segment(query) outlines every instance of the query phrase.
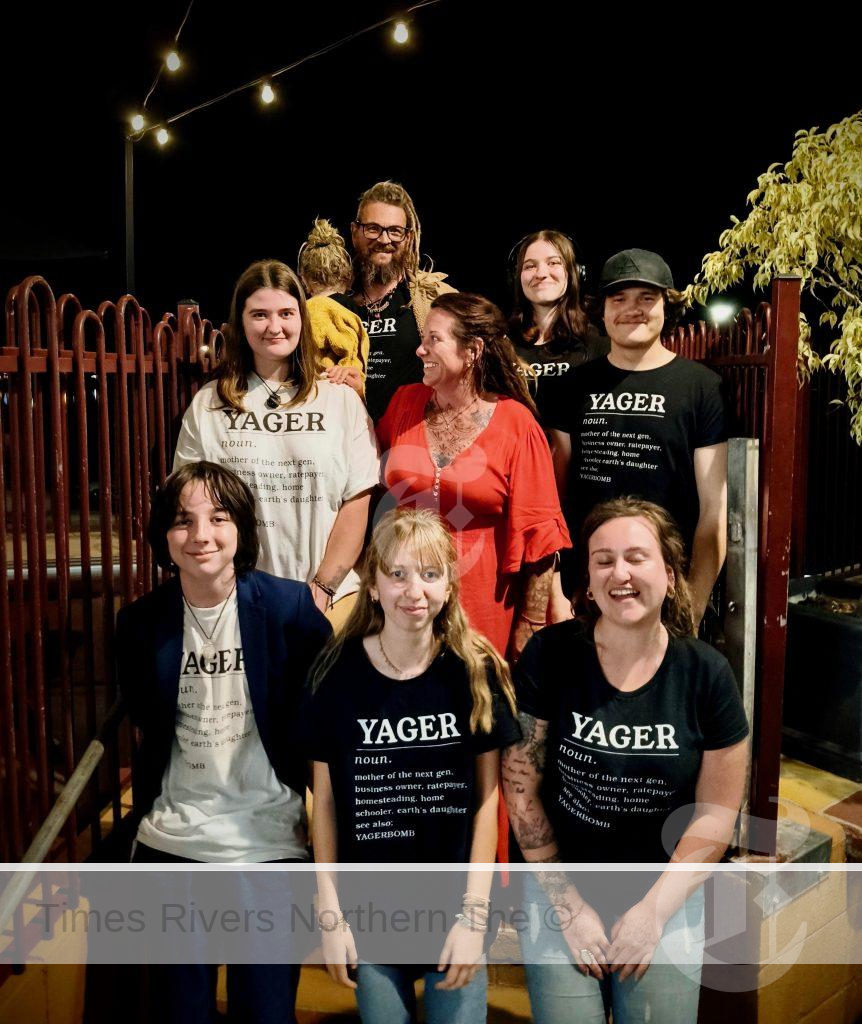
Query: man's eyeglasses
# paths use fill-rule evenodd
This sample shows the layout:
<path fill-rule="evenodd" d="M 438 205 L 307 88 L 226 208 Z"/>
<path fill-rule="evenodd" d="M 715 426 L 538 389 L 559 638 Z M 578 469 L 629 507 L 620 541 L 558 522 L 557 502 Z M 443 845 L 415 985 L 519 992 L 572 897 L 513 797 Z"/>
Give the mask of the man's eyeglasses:
<path fill-rule="evenodd" d="M 363 222 L 355 221 L 355 226 L 361 230 L 365 238 L 370 240 L 374 240 L 385 234 L 391 243 L 399 243 L 404 240 L 409 233 L 409 229 L 400 225 L 396 225 L 385 227 L 379 224 L 372 222 Z"/>

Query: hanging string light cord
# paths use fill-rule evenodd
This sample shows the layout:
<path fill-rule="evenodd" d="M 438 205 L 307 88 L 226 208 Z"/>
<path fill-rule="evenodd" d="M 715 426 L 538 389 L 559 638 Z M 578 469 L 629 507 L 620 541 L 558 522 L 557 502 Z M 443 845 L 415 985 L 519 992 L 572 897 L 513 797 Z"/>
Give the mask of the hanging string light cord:
<path fill-rule="evenodd" d="M 131 137 L 138 139 L 164 125 L 174 123 L 189 115 L 218 103 L 238 93 L 253 88 L 282 75 L 310 61 L 320 57 L 368 33 L 399 20 L 423 8 L 435 5 L 442 0 L 422 0 L 403 11 L 381 20 L 343 37 L 275 71 L 258 77 L 233 88 L 221 94 L 165 119 L 158 124 L 136 133 L 132 133 Z M 146 99 L 149 99 L 161 73 L 161 68 Z M 190 12 L 194 0 L 189 5 Z"/>
<path fill-rule="evenodd" d="M 164 61 L 161 61 L 157 73 L 142 105 L 141 110 L 146 110 L 149 101 L 159 82 L 165 66 Z M 184 16 L 174 38 L 174 48 L 178 46 L 180 35 L 187 21 L 195 0 L 190 0 Z"/>

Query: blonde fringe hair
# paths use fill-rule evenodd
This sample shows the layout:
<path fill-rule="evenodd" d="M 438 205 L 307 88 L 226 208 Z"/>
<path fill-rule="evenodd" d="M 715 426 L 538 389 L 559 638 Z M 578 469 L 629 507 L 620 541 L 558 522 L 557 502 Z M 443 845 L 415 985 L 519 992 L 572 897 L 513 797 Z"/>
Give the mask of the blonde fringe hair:
<path fill-rule="evenodd" d="M 282 406 L 286 408 L 304 403 L 316 388 L 316 381 L 319 372 L 318 349 L 312 338 L 304 291 L 299 278 L 286 264 L 276 260 L 260 260 L 250 265 L 242 274 L 236 283 L 231 303 L 229 319 L 224 331 L 225 343 L 225 354 L 217 369 L 217 394 L 224 404 L 244 412 L 243 399 L 248 390 L 249 375 L 254 371 L 253 353 L 245 337 L 242 321 L 246 301 L 257 289 L 266 288 L 284 291 L 297 300 L 301 321 L 300 338 L 296 349 L 290 358 L 290 380 L 298 389 L 294 397 Z"/>
<path fill-rule="evenodd" d="M 353 272 L 351 258 L 346 248 L 344 238 L 330 222 L 323 218 L 315 218 L 312 229 L 299 251 L 297 259 L 297 271 L 308 293 L 313 295 L 316 289 L 336 287 L 340 291 L 347 291 L 352 284 Z"/>
<path fill-rule="evenodd" d="M 407 240 L 404 265 L 407 272 L 414 274 L 418 271 L 420 262 L 420 238 L 421 230 L 418 215 L 412 200 L 404 187 L 396 182 L 387 180 L 375 184 L 361 195 L 358 202 L 355 223 L 362 222 L 362 207 L 369 203 L 382 203 L 398 207 L 404 210 L 406 219 L 406 226 L 410 233 Z"/>
<path fill-rule="evenodd" d="M 574 609 L 578 617 L 593 625 L 601 615 L 595 602 L 586 597 L 589 586 L 589 539 L 602 525 L 616 518 L 637 517 L 645 519 L 656 535 L 663 560 L 674 576 L 673 595 L 665 598 L 661 610 L 661 621 L 670 634 L 680 638 L 693 636 L 695 631 L 690 592 L 686 577 L 686 560 L 684 543 L 676 523 L 667 511 L 654 503 L 633 497 L 622 497 L 606 501 L 594 507 L 585 520 L 581 532 L 580 554 L 581 582 L 575 595 Z"/>
<path fill-rule="evenodd" d="M 380 634 L 384 624 L 384 614 L 380 605 L 371 598 L 370 588 L 375 586 L 378 569 L 387 572 L 400 549 L 406 548 L 424 565 L 433 566 L 446 574 L 450 588 L 449 598 L 433 622 L 434 637 L 464 663 L 467 669 L 473 705 L 470 720 L 470 731 L 490 732 L 493 726 L 493 699 L 488 680 L 489 662 L 499 686 L 512 711 L 516 712 L 514 688 L 509 667 L 485 638 L 469 627 L 459 601 L 456 551 L 450 534 L 440 517 L 429 509 L 398 508 L 386 514 L 375 527 L 360 573 L 360 587 L 356 603 L 341 631 L 329 640 L 312 667 L 310 675 L 312 690 L 316 689 L 339 658 L 346 643 L 354 638 Z"/>

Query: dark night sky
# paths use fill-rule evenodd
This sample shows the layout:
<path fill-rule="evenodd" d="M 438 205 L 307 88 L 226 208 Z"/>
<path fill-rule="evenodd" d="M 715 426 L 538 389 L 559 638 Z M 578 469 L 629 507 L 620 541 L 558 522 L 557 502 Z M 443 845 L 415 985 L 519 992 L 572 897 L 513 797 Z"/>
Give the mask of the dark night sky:
<path fill-rule="evenodd" d="M 617 249 L 637 244 L 666 254 L 681 285 L 687 282 L 769 162 L 789 158 L 795 129 L 832 123 L 862 106 L 858 76 L 840 67 L 838 30 L 809 12 L 793 36 L 775 38 L 750 4 L 743 18 L 722 7 L 720 24 L 701 25 L 596 4 L 585 21 L 585 7 L 567 3 L 520 4 L 508 15 L 500 4 L 447 0 L 418 14 L 410 47 L 396 49 L 381 29 L 278 80 L 279 105 L 263 110 L 253 93 L 244 93 L 178 123 L 164 151 L 149 137 L 136 145 L 137 295 L 155 317 L 190 296 L 217 322 L 225 316 L 233 280 L 252 259 L 272 255 L 294 265 L 298 246 L 316 213 L 331 217 L 345 230 L 359 192 L 384 176 L 400 180 L 414 196 L 423 225 L 423 249 L 459 288 L 484 292 L 506 305 L 505 260 L 512 243 L 534 227 L 555 226 L 574 234 L 591 268 Z M 7 181 L 1 199 L 0 286 L 4 291 L 27 273 L 43 273 L 58 293 L 72 289 L 89 305 L 122 292 L 123 119 L 141 101 L 185 10 L 186 0 L 131 0 L 118 15 L 116 5 L 30 5 L 4 25 L 9 59 L 3 69 Z M 234 4 L 218 10 L 212 0 L 197 0 L 179 43 L 185 66 L 178 76 L 163 77 L 150 104 L 153 113 L 166 116 L 290 61 L 397 9 L 386 3 L 281 5 Z"/>

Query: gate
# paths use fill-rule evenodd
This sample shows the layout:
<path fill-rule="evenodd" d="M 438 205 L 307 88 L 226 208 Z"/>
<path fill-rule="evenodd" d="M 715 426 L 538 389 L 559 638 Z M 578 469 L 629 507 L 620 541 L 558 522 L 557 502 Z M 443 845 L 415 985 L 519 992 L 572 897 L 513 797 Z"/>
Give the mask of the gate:
<path fill-rule="evenodd" d="M 752 771 L 748 806 L 755 829 L 748 837 L 752 850 L 774 852 L 779 776 L 791 536 L 793 521 L 794 468 L 798 401 L 796 371 L 799 329 L 800 279 L 787 276 L 773 280 L 770 304 L 762 303 L 754 314 L 744 308 L 727 330 L 700 324 L 679 327 L 664 339 L 665 345 L 678 354 L 704 363 L 722 375 L 738 435 L 759 440 L 759 456 L 755 673 L 755 713 L 752 725 Z M 740 613 L 728 602 L 722 610 L 726 619 Z"/>

